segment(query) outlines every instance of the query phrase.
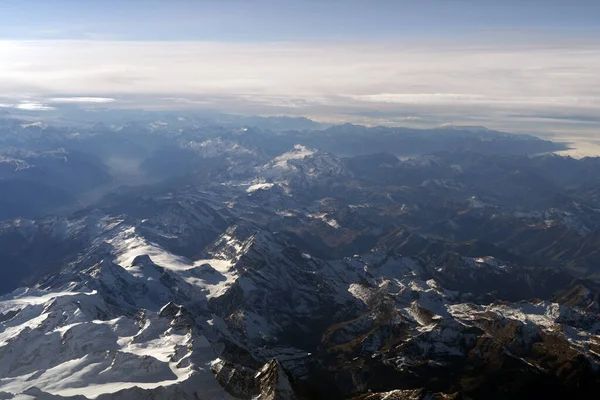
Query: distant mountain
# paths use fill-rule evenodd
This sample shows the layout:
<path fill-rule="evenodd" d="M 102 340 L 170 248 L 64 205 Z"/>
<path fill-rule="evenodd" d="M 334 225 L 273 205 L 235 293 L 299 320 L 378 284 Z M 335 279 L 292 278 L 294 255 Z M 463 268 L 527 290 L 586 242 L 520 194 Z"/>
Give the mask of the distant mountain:
<path fill-rule="evenodd" d="M 345 124 L 330 127 L 321 131 L 292 131 L 281 133 L 273 133 L 265 132 L 263 137 L 256 138 L 256 144 L 272 154 L 278 153 L 296 144 L 300 144 L 342 156 L 365 155 L 384 152 L 403 157 L 408 157 L 440 151 L 450 151 L 467 150 L 485 154 L 514 154 L 531 155 L 566 149 L 566 145 L 561 143 L 555 143 L 527 135 L 518 135 L 484 129 L 457 128 L 419 129 L 396 127 L 375 127 L 371 128 L 359 125 Z"/>

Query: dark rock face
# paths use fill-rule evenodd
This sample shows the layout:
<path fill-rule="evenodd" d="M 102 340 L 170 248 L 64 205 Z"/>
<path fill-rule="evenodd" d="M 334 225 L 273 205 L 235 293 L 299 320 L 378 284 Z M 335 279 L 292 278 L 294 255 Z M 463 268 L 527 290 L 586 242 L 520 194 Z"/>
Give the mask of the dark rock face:
<path fill-rule="evenodd" d="M 295 400 L 299 399 L 292 387 L 288 374 L 277 360 L 272 360 L 267 363 L 257 372 L 256 377 L 260 392 L 257 399 L 266 400 Z"/>
<path fill-rule="evenodd" d="M 247 398 L 252 396 L 256 396 L 260 394 L 260 388 L 256 386 L 258 383 L 255 378 L 256 371 L 245 367 L 237 366 L 230 362 L 221 362 L 214 367 L 213 371 L 217 380 L 227 391 L 229 393 L 238 398 Z"/>

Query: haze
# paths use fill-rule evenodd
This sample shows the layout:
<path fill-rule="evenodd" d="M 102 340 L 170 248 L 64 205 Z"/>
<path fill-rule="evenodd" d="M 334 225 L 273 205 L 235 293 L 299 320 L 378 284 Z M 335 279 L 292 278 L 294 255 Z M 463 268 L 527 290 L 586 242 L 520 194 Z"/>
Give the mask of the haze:
<path fill-rule="evenodd" d="M 380 1 L 376 5 L 359 1 L 282 3 L 269 1 L 242 2 L 140 1 L 90 1 L 84 3 L 63 0 L 50 3 L 39 1 L 3 2 L 0 18 L 0 92 L 2 105 L 27 110 L 48 110 L 60 102 L 119 108 L 203 108 L 245 114 L 306 116 L 319 121 L 430 127 L 446 123 L 478 125 L 576 142 L 576 155 L 597 154 L 594 137 L 600 116 L 598 23 L 600 7 L 591 1 L 555 2 Z"/>

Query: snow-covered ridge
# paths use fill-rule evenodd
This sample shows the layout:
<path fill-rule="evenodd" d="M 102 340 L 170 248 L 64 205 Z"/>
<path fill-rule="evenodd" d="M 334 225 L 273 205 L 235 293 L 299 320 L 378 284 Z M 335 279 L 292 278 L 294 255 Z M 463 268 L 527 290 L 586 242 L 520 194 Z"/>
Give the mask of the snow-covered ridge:
<path fill-rule="evenodd" d="M 265 182 L 266 183 L 258 183 L 250 185 L 246 190 L 249 194 L 250 193 L 261 190 L 266 190 L 271 188 L 275 185 L 273 183 L 269 183 Z"/>
<path fill-rule="evenodd" d="M 63 221 L 65 235 L 77 235 L 95 225 L 102 225 L 101 229 L 95 230 L 96 237 L 88 251 L 61 273 L 47 281 L 45 289 L 21 289 L 0 298 L 0 392 L 21 393 L 34 388 L 59 396 L 84 395 L 91 398 L 134 388 L 143 390 L 164 387 L 177 391 L 189 384 L 192 388 L 185 391 L 225 399 L 229 397 L 214 378 L 210 365 L 216 356 L 212 346 L 192 319 L 183 324 L 173 322 L 181 313 L 165 316 L 165 305 L 172 300 L 195 303 L 205 308 L 207 299 L 224 294 L 238 277 L 230 260 L 222 258 L 191 260 L 173 253 L 143 237 L 135 225 L 129 225 L 122 220 L 97 216 L 76 221 Z"/>
<path fill-rule="evenodd" d="M 489 291 L 493 297 L 496 283 L 519 272 L 516 266 L 492 257 L 462 257 L 452 252 L 427 263 L 424 258 L 403 257 L 385 247 L 352 256 L 327 259 L 306 248 L 296 248 L 276 233 L 226 210 L 215 211 L 200 201 L 201 194 L 195 199 L 168 195 L 142 203 L 151 205 L 148 217 L 107 216 L 99 212 L 76 218 L 52 221 L 56 237 L 81 237 L 89 234 L 93 240 L 59 273 L 45 280 L 36 288 L 18 290 L 0 299 L 0 392 L 29 393 L 38 389 L 57 396 L 83 395 L 104 400 L 120 390 L 132 399 L 206 398 L 227 399 L 230 391 L 249 398 L 259 391 L 289 393 L 316 355 L 304 347 L 306 338 L 331 351 L 351 352 L 353 358 L 383 353 L 398 368 L 448 361 L 443 357 L 468 357 L 478 339 L 494 338 L 494 327 L 510 323 L 527 331 L 558 335 L 568 349 L 579 353 L 592 346 L 600 326 L 584 311 L 553 300 L 486 302 L 485 296 L 450 286 L 454 282 L 491 285 Z M 322 201 L 315 207 L 278 212 L 286 218 L 312 219 L 314 224 L 330 224 L 324 231 L 339 233 L 345 231 L 343 216 L 335 210 L 335 201 Z M 250 195 L 236 187 L 236 200 L 254 206 L 259 195 Z M 193 241 L 207 229 L 220 232 L 205 243 Z M 38 226 L 24 219 L 15 227 L 28 232 Z M 185 257 L 179 250 L 181 244 L 193 244 Z M 592 296 L 584 298 L 585 308 L 595 300 Z M 269 183 L 264 180 L 255 180 L 255 186 Z M 591 353 L 590 363 L 598 361 Z"/>
<path fill-rule="evenodd" d="M 286 169 L 293 168 L 293 165 L 288 161 L 295 160 L 299 160 L 315 155 L 315 150 L 310 149 L 305 146 L 301 145 L 295 145 L 292 150 L 281 155 L 275 158 L 271 161 L 271 165 L 275 168 L 279 168 Z"/>
<path fill-rule="evenodd" d="M 3 322 L 0 338 L 0 391 L 11 393 L 20 393 L 34 387 L 59 396 L 85 395 L 88 399 L 134 387 L 148 389 L 181 384 L 189 380 L 201 380 L 205 383 L 203 392 L 228 398 L 227 394 L 211 379 L 210 364 L 212 357 L 209 344 L 203 336 L 192 331 L 190 327 L 172 325 L 174 320 L 159 312 L 144 311 L 132 316 L 117 316 L 114 307 L 97 291 L 77 292 L 31 291 L 27 293 L 14 293 L 9 301 L 6 296 L 1 303 L 4 308 L 9 304 L 18 310 L 15 316 Z"/>
<path fill-rule="evenodd" d="M 192 149 L 198 152 L 198 154 L 205 158 L 227 155 L 249 156 L 256 155 L 256 152 L 243 146 L 236 142 L 225 140 L 221 138 L 217 138 L 213 139 L 209 139 L 202 142 L 190 141 L 185 143 L 185 147 Z"/>
<path fill-rule="evenodd" d="M 120 316 L 112 303 L 107 303 L 107 298 L 96 291 L 88 291 L 85 287 L 76 292 L 54 292 L 16 293 L 0 302 L 4 318 L 0 342 L 0 391 L 19 393 L 35 386 L 46 392 L 63 396 L 84 395 L 90 398 L 130 388 L 150 389 L 184 383 L 189 380 L 204 382 L 198 389 L 202 394 L 211 393 L 219 398 L 229 398 L 214 379 L 210 367 L 215 356 L 209 341 L 191 327 L 173 328 L 172 320 L 162 316 L 162 310 L 157 313 L 144 308 L 141 315 Z M 199 278 L 187 278 L 201 289 L 207 285 L 211 275 L 228 269 L 213 261 L 214 270 L 207 266 L 210 261 L 206 260 L 196 272 Z M 121 277 L 97 275 L 100 285 L 116 284 Z M 150 272 L 138 277 L 138 281 L 157 281 L 161 278 Z M 212 291 L 222 290 L 222 285 L 210 285 Z M 130 287 L 135 287 L 136 282 L 130 282 Z"/>
<path fill-rule="evenodd" d="M 256 172 L 257 176 L 268 181 L 280 184 L 288 193 L 292 188 L 301 189 L 305 189 L 317 183 L 325 183 L 329 180 L 343 176 L 347 177 L 351 176 L 340 159 L 328 153 L 310 149 L 302 145 L 295 145 L 293 149 L 273 159 L 265 165 L 256 168 Z"/>

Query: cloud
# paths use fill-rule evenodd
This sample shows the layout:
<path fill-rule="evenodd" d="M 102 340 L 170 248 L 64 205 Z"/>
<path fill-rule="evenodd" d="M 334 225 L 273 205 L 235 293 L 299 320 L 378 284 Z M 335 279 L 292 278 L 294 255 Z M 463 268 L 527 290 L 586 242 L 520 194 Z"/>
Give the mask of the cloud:
<path fill-rule="evenodd" d="M 400 117 L 389 119 L 397 121 L 407 116 L 417 117 L 407 122 L 422 123 L 447 120 L 485 123 L 490 121 L 500 127 L 518 123 L 511 115 L 542 115 L 555 116 L 567 125 L 569 114 L 591 119 L 600 117 L 600 77 L 600 44 L 572 39 L 561 42 L 504 43 L 497 40 L 486 45 L 464 43 L 460 45 L 438 42 L 414 44 L 400 43 L 310 43 L 151 42 L 71 41 L 0 41 L 0 93 L 35 93 L 49 102 L 102 103 L 133 96 L 141 102 L 144 96 L 163 100 L 159 106 L 207 106 L 225 111 L 266 114 L 283 112 L 323 118 L 383 112 Z M 387 119 L 372 117 L 375 123 Z"/>
<path fill-rule="evenodd" d="M 586 106 L 593 107 L 600 106 L 600 96 L 521 96 L 508 96 L 504 97 L 473 94 L 431 93 L 414 93 L 408 94 L 386 93 L 371 95 L 348 95 L 349 98 L 359 101 L 377 103 L 420 104 L 427 104 L 436 105 L 452 103 L 457 104 L 463 104 L 510 105 L 530 105 L 553 106 Z"/>
<path fill-rule="evenodd" d="M 194 100 L 186 98 L 174 97 L 167 97 L 160 99 L 165 101 L 172 102 L 181 104 L 200 105 L 208 105 L 212 104 L 211 101 L 207 100 Z"/>
<path fill-rule="evenodd" d="M 44 111 L 53 110 L 54 108 L 50 106 L 34 101 L 25 101 L 18 104 L 10 105 L 8 105 L 8 107 L 17 109 L 21 110 L 34 111 Z"/>
<path fill-rule="evenodd" d="M 46 101 L 53 103 L 111 103 L 117 101 L 113 98 L 99 97 L 58 97 L 54 98 L 51 98 Z"/>

